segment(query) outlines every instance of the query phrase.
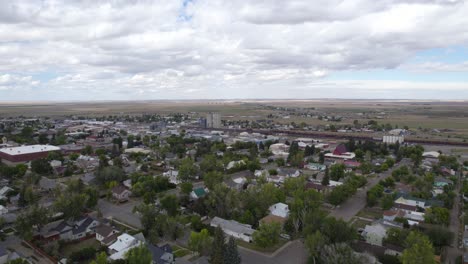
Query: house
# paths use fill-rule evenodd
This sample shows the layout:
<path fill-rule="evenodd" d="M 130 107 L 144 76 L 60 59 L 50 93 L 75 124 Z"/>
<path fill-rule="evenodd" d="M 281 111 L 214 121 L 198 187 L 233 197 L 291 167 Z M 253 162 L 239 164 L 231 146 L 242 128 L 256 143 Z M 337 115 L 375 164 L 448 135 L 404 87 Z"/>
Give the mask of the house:
<path fill-rule="evenodd" d="M 243 177 L 237 177 L 232 179 L 231 179 L 226 182 L 226 185 L 232 189 L 241 190 L 247 182 L 247 178 Z"/>
<path fill-rule="evenodd" d="M 289 154 L 289 146 L 285 144 L 281 143 L 278 143 L 270 145 L 269 149 L 272 153 L 273 155 L 278 156 L 282 156 L 287 157 Z"/>
<path fill-rule="evenodd" d="M 191 193 L 190 192 L 190 197 L 195 200 L 196 200 L 205 196 L 207 195 L 208 189 L 201 187 L 199 188 L 193 189 Z"/>
<path fill-rule="evenodd" d="M 117 230 L 112 227 L 108 225 L 99 225 L 96 229 L 96 240 L 98 240 L 102 245 L 106 245 L 108 246 L 116 241 L 118 236 L 118 230 Z"/>
<path fill-rule="evenodd" d="M 169 182 L 177 185 L 181 183 L 178 177 L 178 171 L 176 170 L 170 170 L 168 171 L 163 173 L 163 176 L 169 178 Z"/>
<path fill-rule="evenodd" d="M 232 236 L 235 238 L 241 239 L 246 242 L 251 242 L 252 240 L 252 236 L 255 231 L 252 227 L 252 226 L 247 224 L 243 224 L 233 220 L 226 220 L 218 217 L 214 217 L 209 224 L 213 227 L 221 227 L 221 228 L 226 235 Z"/>
<path fill-rule="evenodd" d="M 8 213 L 8 210 L 5 206 L 1 205 L 0 206 L 0 216 Z"/>
<path fill-rule="evenodd" d="M 131 193 L 126 187 L 122 185 L 119 185 L 112 188 L 112 197 L 118 201 L 119 202 L 123 202 L 128 201 L 129 197 Z"/>
<path fill-rule="evenodd" d="M 326 191 L 328 187 L 323 185 L 319 182 L 307 182 L 306 185 L 306 189 L 312 189 L 316 190 L 316 191 L 321 193 Z"/>
<path fill-rule="evenodd" d="M 281 203 L 276 203 L 269 207 L 270 214 L 285 218 L 287 218 L 289 215 L 289 208 L 287 204 Z"/>
<path fill-rule="evenodd" d="M 151 252 L 153 259 L 153 264 L 170 264 L 175 263 L 174 257 L 171 246 L 168 244 L 166 244 L 160 247 L 152 245 L 153 244 L 147 244 L 147 249 Z"/>
<path fill-rule="evenodd" d="M 84 239 L 89 236 L 95 234 L 95 230 L 99 223 L 98 221 L 88 216 L 84 216 L 74 221 L 67 221 L 63 220 L 50 223 L 43 229 L 44 231 L 40 234 L 43 239 L 48 240 L 63 240 L 70 241 Z"/>
<path fill-rule="evenodd" d="M 5 186 L 0 189 L 0 200 L 6 200 L 8 197 L 7 196 L 10 191 L 13 191 L 13 189 L 7 186 Z"/>
<path fill-rule="evenodd" d="M 382 246 L 383 241 L 386 236 L 386 229 L 384 226 L 380 225 L 366 225 L 364 230 L 361 235 L 365 238 L 366 242 L 373 245 L 377 245 Z"/>
<path fill-rule="evenodd" d="M 357 161 L 351 160 L 345 160 L 344 163 L 345 167 L 348 168 L 356 168 L 360 167 L 361 163 Z"/>
<path fill-rule="evenodd" d="M 321 164 L 317 163 L 310 163 L 306 165 L 305 164 L 304 168 L 315 171 L 325 171 L 326 169 L 326 165 Z"/>
<path fill-rule="evenodd" d="M 238 161 L 233 161 L 229 162 L 226 168 L 228 170 L 239 167 L 246 165 L 245 161 L 244 160 L 240 160 Z"/>
<path fill-rule="evenodd" d="M 466 229 L 464 232 L 463 239 L 463 243 L 465 248 L 468 248 L 468 232 Z"/>
<path fill-rule="evenodd" d="M 260 177 L 262 176 L 269 177 L 270 175 L 268 171 L 269 170 L 255 170 L 254 175 L 256 177 Z"/>
<path fill-rule="evenodd" d="M 297 169 L 291 168 L 279 168 L 278 171 L 278 175 L 286 178 L 291 177 L 295 178 L 300 176 L 301 175 L 301 171 Z"/>
<path fill-rule="evenodd" d="M 4 264 L 8 262 L 8 257 L 9 255 L 7 251 L 4 246 L 0 246 L 0 264 Z"/>
<path fill-rule="evenodd" d="M 355 154 L 352 152 L 348 152 L 345 144 L 339 144 L 332 153 L 326 153 L 325 155 L 325 159 L 334 160 L 351 160 L 355 158 Z"/>
<path fill-rule="evenodd" d="M 389 228 L 403 228 L 403 224 L 397 222 L 381 219 L 374 222 L 370 225 L 367 225 L 361 235 L 365 239 L 367 243 L 374 245 L 382 246 L 384 238 L 386 237 L 386 233 Z"/>
<path fill-rule="evenodd" d="M 135 247 L 141 245 L 142 242 L 134 237 L 126 233 L 123 233 L 125 234 L 120 235 L 114 243 L 108 247 L 108 250 L 110 254 L 109 259 L 113 260 L 122 259 L 126 256 L 125 255 L 130 249 Z"/>

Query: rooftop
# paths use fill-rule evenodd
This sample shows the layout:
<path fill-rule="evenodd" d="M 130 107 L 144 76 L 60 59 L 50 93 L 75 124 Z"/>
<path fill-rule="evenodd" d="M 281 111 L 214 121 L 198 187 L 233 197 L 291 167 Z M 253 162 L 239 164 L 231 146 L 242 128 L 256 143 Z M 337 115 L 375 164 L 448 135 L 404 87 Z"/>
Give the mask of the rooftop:
<path fill-rule="evenodd" d="M 0 149 L 0 152 L 10 155 L 16 155 L 29 154 L 43 152 L 55 151 L 59 151 L 60 149 L 61 148 L 55 146 L 49 145 L 31 145 L 27 146 L 13 147 Z"/>

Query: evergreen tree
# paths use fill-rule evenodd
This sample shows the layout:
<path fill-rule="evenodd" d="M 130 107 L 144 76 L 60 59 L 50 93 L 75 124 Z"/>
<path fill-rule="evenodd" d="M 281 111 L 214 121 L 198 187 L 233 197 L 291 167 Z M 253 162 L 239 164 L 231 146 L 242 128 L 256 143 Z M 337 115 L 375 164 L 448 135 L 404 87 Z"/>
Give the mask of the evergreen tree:
<path fill-rule="evenodd" d="M 330 179 L 329 176 L 329 170 L 330 169 L 326 168 L 324 177 L 323 178 L 321 182 L 322 185 L 324 186 L 328 186 L 329 184 Z"/>
<path fill-rule="evenodd" d="M 225 238 L 224 233 L 220 227 L 218 226 L 215 230 L 214 235 L 214 239 L 212 245 L 210 258 L 209 262 L 212 264 L 223 264 L 225 252 L 226 251 L 225 246 Z"/>
<path fill-rule="evenodd" d="M 230 237 L 225 250 L 224 261 L 224 263 L 229 264 L 240 264 L 241 262 L 241 257 L 238 251 L 236 242 L 233 237 Z"/>

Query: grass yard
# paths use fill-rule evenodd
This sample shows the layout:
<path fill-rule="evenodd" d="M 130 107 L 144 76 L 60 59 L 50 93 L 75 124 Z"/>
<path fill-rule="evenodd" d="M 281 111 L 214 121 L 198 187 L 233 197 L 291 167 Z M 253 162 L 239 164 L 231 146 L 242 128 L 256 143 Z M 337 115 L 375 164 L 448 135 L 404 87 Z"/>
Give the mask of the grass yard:
<path fill-rule="evenodd" d="M 69 257 L 73 251 L 74 252 L 75 252 L 87 247 L 92 247 L 98 250 L 101 246 L 99 242 L 94 238 L 90 238 L 76 243 L 72 243 L 63 245 L 60 251 L 61 254 L 67 257 Z"/>
<path fill-rule="evenodd" d="M 183 257 L 191 253 L 191 251 L 187 249 L 176 245 L 174 245 L 170 246 L 172 247 L 173 253 L 176 258 L 177 258 Z"/>
<path fill-rule="evenodd" d="M 357 216 L 365 218 L 373 219 L 377 219 L 375 220 L 382 218 L 382 215 L 383 211 L 379 209 L 363 208 L 357 215 Z"/>
<path fill-rule="evenodd" d="M 365 226 L 371 223 L 372 222 L 370 222 L 356 218 L 354 218 L 352 226 L 356 228 L 357 229 L 361 228 L 365 228 Z"/>

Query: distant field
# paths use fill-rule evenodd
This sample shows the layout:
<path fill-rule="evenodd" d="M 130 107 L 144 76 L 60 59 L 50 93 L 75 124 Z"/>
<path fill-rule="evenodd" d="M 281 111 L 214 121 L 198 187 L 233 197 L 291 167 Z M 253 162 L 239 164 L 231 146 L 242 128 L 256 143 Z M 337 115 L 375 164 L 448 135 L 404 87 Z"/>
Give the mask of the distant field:
<path fill-rule="evenodd" d="M 40 103 L 0 103 L 0 117 L 6 117 L 22 115 L 28 117 L 48 116 L 53 117 L 68 115 L 83 116 L 94 116 L 128 114 L 157 113 L 164 114 L 197 112 L 201 113 L 213 111 L 220 112 L 224 119 L 242 120 L 251 119 L 249 120 L 264 119 L 270 114 L 276 114 L 281 111 L 266 109 L 261 106 L 266 105 L 277 107 L 301 108 L 314 108 L 314 114 L 327 115 L 339 115 L 344 117 L 343 121 L 336 124 L 352 124 L 355 119 L 363 123 L 380 116 L 379 123 L 389 123 L 401 127 L 451 129 L 453 135 L 468 136 L 468 102 L 459 101 L 455 102 L 394 101 L 354 100 L 278 100 L 211 101 L 193 100 L 191 101 L 142 101 L 59 103 L 44 102 Z M 304 122 L 309 125 L 323 125 L 332 123 L 312 118 L 301 118 L 293 116 L 288 119 L 278 118 L 274 121 L 286 124 L 293 122 L 299 123 Z"/>

